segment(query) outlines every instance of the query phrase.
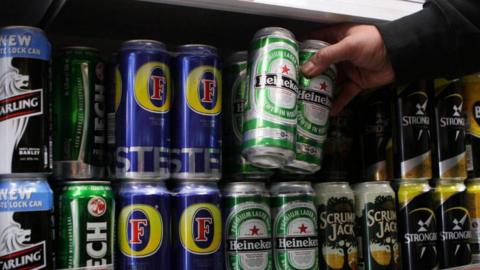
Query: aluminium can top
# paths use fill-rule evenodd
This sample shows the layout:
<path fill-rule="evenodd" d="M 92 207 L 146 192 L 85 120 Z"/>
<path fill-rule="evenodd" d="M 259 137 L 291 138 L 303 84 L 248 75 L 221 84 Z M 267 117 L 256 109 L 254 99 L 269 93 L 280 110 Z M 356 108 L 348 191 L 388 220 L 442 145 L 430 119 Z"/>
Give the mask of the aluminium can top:
<path fill-rule="evenodd" d="M 217 48 L 213 46 L 204 44 L 185 44 L 177 47 L 177 53 L 199 54 L 212 55 L 217 55 Z"/>
<path fill-rule="evenodd" d="M 263 37 L 270 36 L 274 36 L 286 38 L 296 41 L 294 34 L 290 31 L 284 28 L 278 27 L 266 27 L 257 31 L 254 35 L 253 40 L 259 39 Z"/>
<path fill-rule="evenodd" d="M 225 185 L 222 190 L 224 196 L 227 196 L 235 194 L 235 195 L 248 194 L 268 194 L 265 183 L 263 182 L 232 182 L 225 184 Z"/>
<path fill-rule="evenodd" d="M 233 65 L 237 63 L 247 62 L 248 56 L 248 52 L 246 51 L 237 51 L 229 56 L 226 62 L 228 66 L 229 65 Z"/>
<path fill-rule="evenodd" d="M 121 45 L 120 50 L 140 50 L 159 51 L 166 51 L 166 47 L 164 43 L 156 40 L 144 39 L 136 39 L 132 40 L 124 41 Z"/>
<path fill-rule="evenodd" d="M 14 175 L 4 175 L 0 176 L 0 182 L 3 181 L 48 181 L 47 176 L 35 175 L 18 175 L 12 174 Z"/>
<path fill-rule="evenodd" d="M 32 26 L 16 25 L 12 25 L 10 26 L 0 27 L 0 33 L 3 30 L 17 29 L 22 30 L 29 30 L 39 32 L 45 35 L 45 33 L 43 29 Z"/>
<path fill-rule="evenodd" d="M 303 50 L 319 50 L 326 47 L 330 46 L 331 44 L 328 43 L 320 40 L 304 40 L 300 45 L 300 49 Z"/>
<path fill-rule="evenodd" d="M 276 182 L 271 184 L 270 192 L 272 195 L 285 194 L 314 194 L 314 191 L 312 187 L 310 182 L 306 181 L 294 181 L 292 182 Z"/>
<path fill-rule="evenodd" d="M 59 51 L 74 50 L 91 51 L 98 52 L 100 51 L 96 48 L 87 46 L 64 46 L 59 49 Z"/>
<path fill-rule="evenodd" d="M 61 182 L 61 185 L 93 185 L 91 184 L 98 185 L 110 185 L 110 181 L 106 181 L 100 180 L 99 181 L 93 180 L 88 180 L 86 181 L 67 181 Z"/>

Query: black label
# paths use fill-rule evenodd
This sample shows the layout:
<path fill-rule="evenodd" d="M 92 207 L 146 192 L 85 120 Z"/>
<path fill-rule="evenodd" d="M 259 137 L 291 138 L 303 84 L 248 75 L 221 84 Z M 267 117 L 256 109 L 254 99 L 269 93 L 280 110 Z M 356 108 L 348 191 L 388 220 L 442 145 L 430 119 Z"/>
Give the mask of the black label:
<path fill-rule="evenodd" d="M 298 93 L 298 89 L 297 82 L 294 80 L 290 78 L 285 76 L 281 76 L 277 74 L 268 74 L 264 75 L 259 75 L 255 77 L 255 87 L 259 88 L 270 87 L 278 87 L 282 88 Z"/>
<path fill-rule="evenodd" d="M 318 247 L 318 241 L 317 237 L 307 236 L 300 236 L 296 237 L 285 237 L 277 238 L 276 241 L 276 249 L 303 249 L 307 248 L 308 249 Z"/>
<path fill-rule="evenodd" d="M 272 243 L 271 238 L 260 239 L 254 238 L 256 239 L 241 239 L 227 240 L 227 251 L 230 252 L 245 252 L 258 251 L 271 250 L 272 248 Z"/>
<path fill-rule="evenodd" d="M 330 97 L 324 93 L 322 92 L 315 91 L 306 89 L 302 89 L 299 91 L 298 100 L 300 100 L 306 102 L 308 102 L 323 106 L 330 109 L 332 101 Z"/>

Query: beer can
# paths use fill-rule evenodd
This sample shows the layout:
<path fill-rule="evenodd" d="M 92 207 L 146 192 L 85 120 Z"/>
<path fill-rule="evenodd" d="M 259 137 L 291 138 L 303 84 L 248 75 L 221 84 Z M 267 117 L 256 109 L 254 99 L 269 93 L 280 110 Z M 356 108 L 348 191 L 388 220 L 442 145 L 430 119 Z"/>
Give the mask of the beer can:
<path fill-rule="evenodd" d="M 354 193 L 347 182 L 326 182 L 322 183 L 316 183 L 314 186 L 316 193 L 315 199 L 318 213 L 318 219 L 319 225 L 318 232 L 320 244 L 319 269 L 324 270 L 342 269 L 343 270 L 354 270 L 358 269 L 358 253 L 359 249 L 355 233 L 355 202 Z"/>
<path fill-rule="evenodd" d="M 53 213 L 54 209 L 53 194 L 46 179 L 34 177 L 30 178 L 0 178 L 0 269 L 53 269 L 53 258 L 51 255 L 53 251 Z"/>
<path fill-rule="evenodd" d="M 435 213 L 435 206 L 433 202 L 433 192 L 427 180 L 409 180 L 396 183 L 398 217 L 399 237 L 402 247 L 402 269 L 409 270 L 434 270 L 439 269 L 439 256 L 436 245 L 438 239 L 437 230 L 437 219 Z"/>
<path fill-rule="evenodd" d="M 467 166 L 468 174 L 469 178 L 476 178 L 480 177 L 480 73 L 463 77 L 463 83 L 464 113 L 466 114 L 467 120 L 466 126 L 467 126 L 466 142 Z"/>
<path fill-rule="evenodd" d="M 222 207 L 225 225 L 224 229 L 225 235 L 224 243 L 225 255 L 225 265 L 226 269 L 248 269 L 269 270 L 273 269 L 272 256 L 272 247 L 271 216 L 269 202 L 269 194 L 263 182 L 232 182 L 225 185 L 222 191 Z"/>
<path fill-rule="evenodd" d="M 319 170 L 321 166 L 323 155 L 323 145 L 326 139 L 328 128 L 329 115 L 336 84 L 337 69 L 335 65 L 332 65 L 320 75 L 313 78 L 308 78 L 300 74 L 299 83 L 299 92 L 297 102 L 298 111 L 297 116 L 296 143 L 296 154 L 295 158 L 292 162 L 288 163 L 285 169 L 300 173 L 312 174 Z M 317 40 L 307 40 L 300 44 L 299 60 L 301 65 L 306 62 L 320 50 L 330 45 L 325 42 Z"/>
<path fill-rule="evenodd" d="M 467 204 L 467 208 L 470 214 L 471 228 L 472 233 L 470 243 L 472 254 L 472 263 L 480 263 L 480 179 L 469 179 L 466 186 L 467 188 L 466 192 Z"/>
<path fill-rule="evenodd" d="M 116 209 L 117 233 L 116 231 L 117 248 L 115 266 L 116 269 L 154 269 L 159 267 L 160 264 L 163 269 L 170 269 L 171 252 L 170 215 L 170 195 L 164 183 L 157 181 L 126 181 L 120 183 L 116 189 Z"/>
<path fill-rule="evenodd" d="M 359 257 L 359 268 L 367 270 L 386 269 L 400 269 L 400 244 L 397 237 L 397 215 L 395 203 L 395 194 L 388 181 L 372 181 L 370 182 L 364 182 L 356 184 L 353 189 L 355 196 L 357 226 L 357 241 L 360 248 Z"/>
<path fill-rule="evenodd" d="M 223 111 L 223 136 L 224 140 L 223 145 L 223 159 L 224 163 L 223 167 L 225 176 L 229 178 L 233 178 L 238 180 L 244 178 L 255 178 L 264 179 L 270 177 L 273 173 L 273 171 L 257 167 L 250 164 L 241 154 L 241 147 L 242 143 L 245 101 L 247 97 L 246 87 L 247 59 L 248 56 L 246 51 L 240 51 L 231 55 L 226 64 L 224 72 L 224 80 L 225 87 L 223 104 L 225 104 Z"/>
<path fill-rule="evenodd" d="M 116 170 L 115 157 L 116 146 L 115 141 L 115 117 L 121 97 L 121 77 L 118 64 L 118 53 L 114 52 L 111 56 L 107 64 L 106 73 L 106 83 L 105 81 L 106 89 L 105 95 L 106 119 L 105 117 L 106 125 L 106 144 L 105 167 L 105 174 L 108 179 L 114 179 Z"/>
<path fill-rule="evenodd" d="M 38 28 L 26 26 L 11 26 L 0 28 L 0 133 L 2 137 L 0 141 L 0 149 L 2 149 L 2 157 L 0 161 L 0 175 L 21 174 L 25 177 L 40 176 L 51 173 L 52 159 L 50 120 L 50 95 L 49 74 L 51 47 L 43 31 Z"/>
<path fill-rule="evenodd" d="M 465 137 L 466 123 L 463 110 L 463 105 L 462 86 L 460 80 L 449 81 L 435 80 L 436 85 L 433 109 L 434 115 L 434 136 L 433 175 L 434 179 L 457 180 L 464 181 L 467 177 L 466 159 L 465 148 Z"/>
<path fill-rule="evenodd" d="M 172 163 L 171 169 L 173 179 L 179 179 L 190 180 L 194 179 L 201 180 L 219 180 L 221 176 L 221 125 L 220 121 L 222 110 L 222 80 L 220 62 L 216 48 L 207 45 L 193 44 L 179 46 L 176 55 L 176 79 L 175 96 L 173 110 L 173 122 L 176 126 L 172 130 L 172 151 L 171 155 Z"/>
<path fill-rule="evenodd" d="M 53 146 L 54 176 L 70 179 L 85 179 L 104 177 L 105 140 L 105 98 L 104 75 L 104 63 L 100 58 L 98 50 L 90 47 L 66 47 L 61 49 L 54 60 L 53 71 L 53 90 L 54 94 L 53 111 L 54 121 Z"/>
<path fill-rule="evenodd" d="M 394 131 L 393 137 L 394 175 L 397 180 L 403 180 L 416 179 L 427 180 L 432 178 L 432 162 L 430 128 L 430 104 L 427 86 L 427 82 L 421 82 L 413 83 L 407 86 L 399 87 L 395 90 L 394 101 L 393 127 Z"/>
<path fill-rule="evenodd" d="M 440 269 L 459 266 L 470 264 L 472 259 L 472 252 L 470 244 L 472 233 L 470 229 L 471 222 L 469 212 L 467 208 L 465 192 L 466 188 L 463 182 L 452 180 L 437 180 L 435 184 L 434 193 L 434 199 L 436 206 L 435 212 L 437 219 L 437 229 L 438 237 L 437 246 L 440 264 Z"/>
<path fill-rule="evenodd" d="M 247 78 L 248 88 L 246 106 L 244 116 L 244 123 L 242 153 L 253 165 L 266 168 L 280 168 L 295 158 L 295 140 L 297 117 L 298 75 L 299 68 L 298 45 L 293 34 L 288 30 L 277 27 L 267 27 L 256 32 L 250 44 L 249 51 L 249 58 L 247 70 Z"/>
<path fill-rule="evenodd" d="M 116 81 L 116 102 L 119 102 L 115 113 L 116 172 L 116 177 L 123 179 L 127 178 L 134 179 L 155 179 L 159 180 L 169 178 L 170 117 L 170 112 L 173 89 L 170 66 L 170 57 L 162 42 L 151 40 L 130 40 L 123 43 L 120 49 L 118 61 L 120 75 L 120 79 Z"/>
<path fill-rule="evenodd" d="M 57 199 L 57 211 L 55 247 L 56 269 L 88 269 L 89 267 L 100 266 L 104 269 L 113 269 L 114 251 L 114 232 L 115 212 L 114 195 L 109 182 L 105 181 L 70 181 L 62 183 Z"/>
<path fill-rule="evenodd" d="M 314 202 L 314 198 L 315 194 L 310 182 L 305 182 L 293 181 L 291 182 L 280 182 L 272 183 L 270 190 L 271 196 L 271 204 L 274 246 L 273 253 L 275 269 L 318 269 L 318 250 L 317 211 Z"/>
<path fill-rule="evenodd" d="M 187 270 L 219 270 L 224 269 L 222 244 L 223 240 L 222 221 L 222 217 L 220 207 L 221 201 L 220 192 L 215 182 L 207 181 L 183 181 L 177 183 L 177 186 L 173 189 L 172 206 L 173 252 L 173 256 L 172 269 Z"/>

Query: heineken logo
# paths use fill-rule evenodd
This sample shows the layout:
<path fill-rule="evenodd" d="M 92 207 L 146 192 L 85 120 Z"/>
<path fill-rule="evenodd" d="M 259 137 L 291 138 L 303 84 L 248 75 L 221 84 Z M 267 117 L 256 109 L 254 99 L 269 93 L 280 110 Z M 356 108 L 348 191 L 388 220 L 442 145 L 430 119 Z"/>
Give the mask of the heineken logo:
<path fill-rule="evenodd" d="M 332 98 L 325 94 L 325 93 L 312 90 L 305 89 L 301 89 L 298 96 L 298 100 L 306 102 L 310 102 L 319 105 L 321 105 L 327 108 L 330 108 L 332 103 Z"/>
<path fill-rule="evenodd" d="M 315 237 L 304 236 L 306 237 L 289 237 L 277 239 L 276 244 L 276 248 L 279 249 L 297 249 L 314 248 L 318 248 L 318 239 Z"/>
<path fill-rule="evenodd" d="M 89 214 L 95 217 L 100 217 L 104 215 L 107 209 L 107 205 L 105 201 L 102 197 L 94 197 L 89 200 L 87 208 L 88 208 L 88 212 L 91 213 Z"/>
<path fill-rule="evenodd" d="M 135 100 L 140 107 L 152 113 L 165 113 L 170 110 L 171 102 L 171 81 L 170 68 L 165 63 L 159 62 L 147 62 L 138 69 L 135 76 L 134 91 Z"/>
<path fill-rule="evenodd" d="M 293 79 L 289 77 L 274 73 L 275 74 L 265 74 L 257 75 L 255 78 L 255 84 L 254 84 L 256 88 L 275 87 L 283 88 L 284 89 L 289 90 L 295 93 L 298 93 L 298 86 L 296 80 Z"/>
<path fill-rule="evenodd" d="M 272 243 L 270 238 L 265 238 L 261 239 L 244 239 L 238 240 L 236 239 L 227 241 L 227 252 L 242 252 L 263 251 L 270 251 L 272 247 Z"/>
<path fill-rule="evenodd" d="M 42 114 L 43 113 L 42 98 L 42 90 L 33 90 L 31 91 L 24 91 L 19 94 L 0 100 L 0 122 L 5 121 L 11 119 L 22 117 L 29 117 Z"/>

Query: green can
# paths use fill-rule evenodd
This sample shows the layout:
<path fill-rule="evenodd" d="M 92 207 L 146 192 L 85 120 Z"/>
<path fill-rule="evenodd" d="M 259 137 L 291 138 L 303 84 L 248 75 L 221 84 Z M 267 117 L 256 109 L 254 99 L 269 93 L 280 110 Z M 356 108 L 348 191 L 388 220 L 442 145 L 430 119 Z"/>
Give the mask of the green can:
<path fill-rule="evenodd" d="M 281 182 L 273 183 L 270 190 L 271 194 L 271 203 L 273 226 L 274 252 L 273 256 L 274 260 L 275 269 L 301 269 L 305 270 L 310 269 L 318 269 L 318 256 L 319 252 L 318 241 L 318 225 L 317 210 L 315 206 L 314 199 L 315 194 L 310 182 L 292 181 L 294 182 Z"/>
<path fill-rule="evenodd" d="M 57 198 L 56 245 L 56 269 L 82 269 L 94 266 L 102 266 L 102 269 L 113 269 L 114 251 L 114 212 L 115 214 L 114 196 L 109 182 L 105 181 L 73 181 L 63 183 Z"/>
<path fill-rule="evenodd" d="M 297 118 L 298 72 L 299 68 L 298 51 L 298 45 L 293 34 L 286 29 L 275 27 L 267 27 L 258 31 L 250 44 L 247 74 L 248 91 L 244 119 L 242 154 L 249 162 L 256 166 L 266 168 L 281 168 L 295 158 L 295 137 Z"/>
<path fill-rule="evenodd" d="M 97 49 L 86 47 L 67 47 L 60 50 L 54 62 L 54 73 L 53 86 L 54 92 L 53 111 L 54 119 L 53 146 L 54 172 L 55 176 L 68 179 L 88 179 L 104 177 L 104 160 L 106 143 L 105 120 L 104 71 L 104 64 L 100 59 Z"/>
<path fill-rule="evenodd" d="M 269 194 L 263 182 L 233 182 L 227 184 L 223 189 L 222 198 L 223 196 L 222 206 L 225 223 L 225 259 L 226 269 L 235 269 L 239 270 L 246 269 L 271 270 L 273 266 L 272 261 L 272 249 L 271 216 L 269 204 Z"/>
<path fill-rule="evenodd" d="M 297 119 L 296 142 L 296 158 L 287 165 L 285 169 L 301 174 L 311 174 L 320 171 L 323 154 L 323 145 L 327 136 L 329 116 L 334 92 L 337 70 L 335 65 L 331 65 L 327 70 L 320 75 L 313 78 L 308 78 L 300 74 L 299 93 L 297 103 L 298 110 Z M 299 56 L 301 64 L 305 63 L 318 51 L 330 45 L 325 42 L 317 40 L 306 40 L 301 44 Z"/>

